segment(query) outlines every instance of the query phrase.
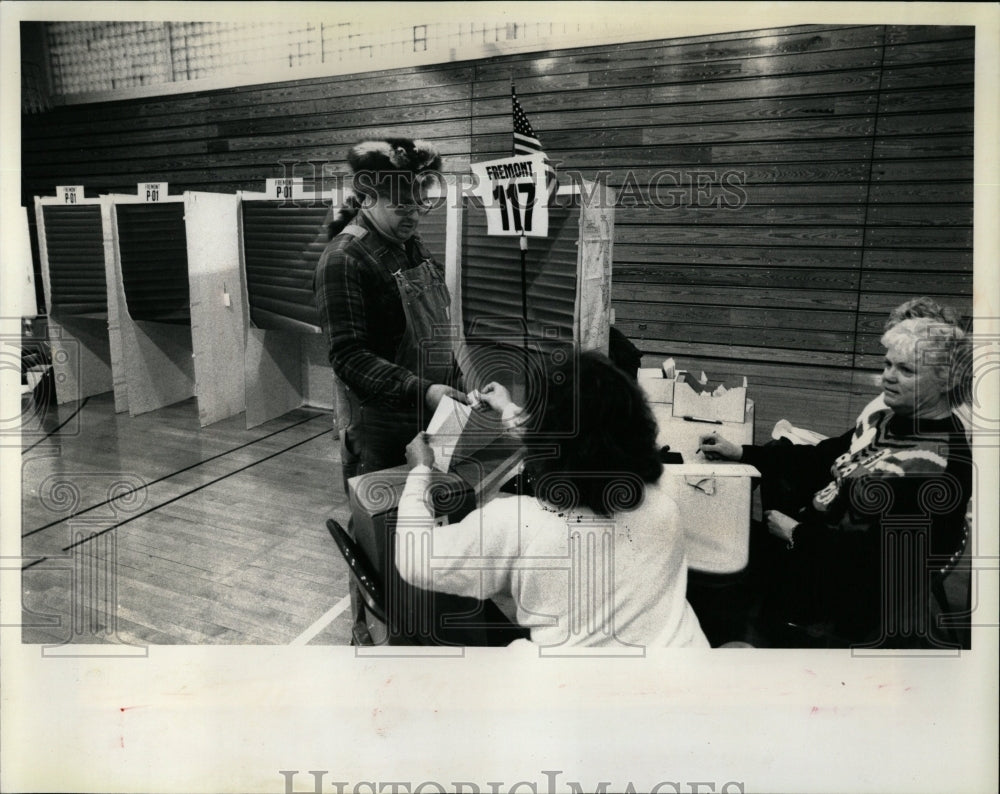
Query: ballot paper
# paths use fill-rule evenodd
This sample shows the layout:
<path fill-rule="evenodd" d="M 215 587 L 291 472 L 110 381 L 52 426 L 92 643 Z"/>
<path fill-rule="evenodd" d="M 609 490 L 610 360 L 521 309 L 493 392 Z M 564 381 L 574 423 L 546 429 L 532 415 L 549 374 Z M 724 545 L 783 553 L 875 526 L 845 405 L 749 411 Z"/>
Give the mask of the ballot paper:
<path fill-rule="evenodd" d="M 445 395 L 441 400 L 427 427 L 428 443 L 434 453 L 434 467 L 444 472 L 448 472 L 452 457 L 473 410 L 471 406 L 459 402 Z"/>
<path fill-rule="evenodd" d="M 427 428 L 428 443 L 435 455 L 434 467 L 444 472 L 454 471 L 456 465 L 468 460 L 497 440 L 504 432 L 499 413 L 491 410 L 477 409 L 446 396 L 441 401 Z"/>

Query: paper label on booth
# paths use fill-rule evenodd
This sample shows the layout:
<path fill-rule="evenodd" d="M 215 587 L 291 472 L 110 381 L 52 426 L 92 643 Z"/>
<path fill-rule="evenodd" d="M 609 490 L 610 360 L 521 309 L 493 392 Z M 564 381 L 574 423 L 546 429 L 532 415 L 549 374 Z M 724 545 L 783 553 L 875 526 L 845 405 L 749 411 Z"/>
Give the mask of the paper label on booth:
<path fill-rule="evenodd" d="M 168 191 L 168 183 L 164 182 L 156 182 L 152 183 L 137 183 L 137 196 L 146 202 L 158 202 L 163 200 L 167 197 Z"/>
<path fill-rule="evenodd" d="M 307 187 L 303 177 L 289 177 L 287 178 L 270 178 L 266 179 L 265 193 L 269 198 L 282 200 L 305 199 L 315 198 L 312 180 Z"/>
<path fill-rule="evenodd" d="M 545 158 L 543 154 L 514 156 L 470 165 L 478 181 L 476 192 L 482 199 L 487 218 L 488 235 L 510 236 L 545 237 L 548 233 L 548 192 L 546 187 Z"/>
<path fill-rule="evenodd" d="M 74 205 L 80 203 L 84 198 L 84 186 L 78 185 L 76 186 L 56 186 L 56 196 L 60 203 L 66 205 Z"/>

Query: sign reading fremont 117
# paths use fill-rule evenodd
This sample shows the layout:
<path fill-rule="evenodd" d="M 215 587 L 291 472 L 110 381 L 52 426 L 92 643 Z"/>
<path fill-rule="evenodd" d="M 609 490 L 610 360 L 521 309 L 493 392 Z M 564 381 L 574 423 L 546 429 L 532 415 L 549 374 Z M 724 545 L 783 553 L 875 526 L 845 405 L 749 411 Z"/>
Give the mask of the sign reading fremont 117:
<path fill-rule="evenodd" d="M 548 234 L 548 195 L 543 154 L 509 157 L 470 165 L 478 181 L 476 192 L 482 199 L 486 213 L 489 235 L 543 237 Z"/>

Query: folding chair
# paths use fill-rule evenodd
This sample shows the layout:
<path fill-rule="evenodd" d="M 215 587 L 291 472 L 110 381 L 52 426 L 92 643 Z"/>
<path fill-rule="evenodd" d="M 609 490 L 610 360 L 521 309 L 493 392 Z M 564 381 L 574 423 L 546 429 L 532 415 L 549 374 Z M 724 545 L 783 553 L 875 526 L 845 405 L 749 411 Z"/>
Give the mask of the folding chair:
<path fill-rule="evenodd" d="M 351 575 L 364 603 L 369 634 L 374 633 L 385 637 L 387 622 L 386 613 L 383 602 L 383 589 L 381 581 L 362 549 L 339 523 L 332 519 L 327 519 L 326 525 L 347 565 Z M 360 638 L 354 636 L 351 644 L 360 644 Z M 373 626 L 372 619 L 377 622 Z"/>
<path fill-rule="evenodd" d="M 953 610 L 945 588 L 945 581 L 959 565 L 966 550 L 971 530 L 971 501 L 964 521 L 964 533 L 957 550 L 940 569 L 933 572 L 931 580 L 931 592 L 941 613 L 937 618 L 939 626 L 945 629 L 956 644 L 963 649 L 971 649 L 971 628 L 969 624 L 972 612 L 971 593 L 972 586 L 971 577 L 965 590 L 965 602 L 963 611 Z"/>

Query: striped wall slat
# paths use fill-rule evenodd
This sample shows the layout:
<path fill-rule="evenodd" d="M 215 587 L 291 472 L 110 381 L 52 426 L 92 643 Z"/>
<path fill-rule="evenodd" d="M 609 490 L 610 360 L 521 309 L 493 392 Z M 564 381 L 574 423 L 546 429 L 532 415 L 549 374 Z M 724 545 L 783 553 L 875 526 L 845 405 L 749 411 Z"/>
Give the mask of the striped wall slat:
<path fill-rule="evenodd" d="M 314 302 L 313 279 L 316 267 L 327 242 L 326 230 L 322 225 L 329 207 L 317 202 L 296 204 L 261 200 L 248 200 L 241 203 L 244 259 L 251 320 L 256 327 L 267 330 L 283 330 L 314 333 L 321 329 L 319 314 Z"/>
<path fill-rule="evenodd" d="M 190 301 L 184 204 L 180 201 L 144 204 L 115 204 L 123 288 L 129 315 L 133 320 L 181 324 L 190 324 Z"/>
<path fill-rule="evenodd" d="M 99 204 L 67 207 L 56 205 L 42 205 L 44 222 L 45 242 L 47 251 L 52 310 L 53 315 L 107 317 L 107 289 L 102 221 Z"/>

